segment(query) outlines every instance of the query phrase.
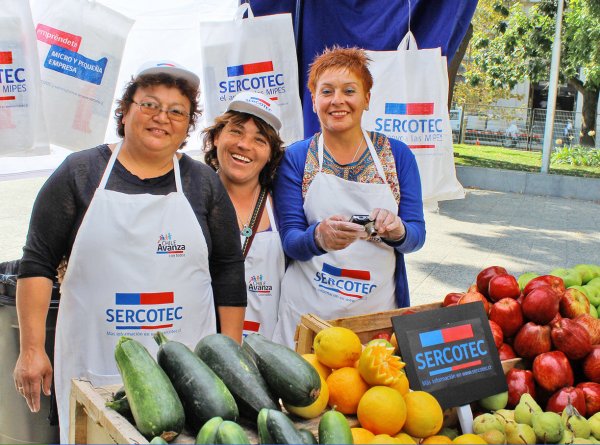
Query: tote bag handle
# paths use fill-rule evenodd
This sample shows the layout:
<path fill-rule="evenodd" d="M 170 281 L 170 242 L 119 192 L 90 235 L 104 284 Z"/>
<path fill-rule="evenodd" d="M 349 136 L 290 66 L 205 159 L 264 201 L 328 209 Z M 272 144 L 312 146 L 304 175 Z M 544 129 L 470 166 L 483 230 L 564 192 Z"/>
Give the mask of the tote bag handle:
<path fill-rule="evenodd" d="M 248 17 L 246 18 L 250 19 L 254 18 L 254 16 L 253 12 L 249 3 L 242 3 L 238 8 L 236 12 L 235 18 L 236 22 L 242 20 L 244 15 L 247 11 Z"/>
<path fill-rule="evenodd" d="M 412 32 L 413 31 L 408 31 L 399 44 L 397 49 L 400 50 L 417 50 L 419 49 L 415 38 Z"/>

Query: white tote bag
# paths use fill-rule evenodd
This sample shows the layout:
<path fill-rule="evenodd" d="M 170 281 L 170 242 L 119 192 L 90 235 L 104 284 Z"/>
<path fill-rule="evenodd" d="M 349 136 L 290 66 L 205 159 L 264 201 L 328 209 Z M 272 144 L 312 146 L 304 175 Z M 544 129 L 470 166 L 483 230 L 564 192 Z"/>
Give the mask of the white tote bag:
<path fill-rule="evenodd" d="M 452 134 L 447 107 L 448 81 L 446 58 L 441 56 L 441 48 L 418 50 L 413 36 L 410 31 L 404 38 L 396 51 L 367 51 L 372 61 L 369 67 L 374 79 L 369 110 L 363 114 L 362 123 L 365 129 L 378 131 L 407 144 L 415 154 L 421 176 L 423 199 L 426 204 L 436 205 L 437 201 L 465 198 L 464 190 L 456 178 L 453 155 Z"/>
<path fill-rule="evenodd" d="M 51 143 L 75 150 L 81 150 L 103 143 L 109 118 L 125 42 L 134 21 L 92 0 L 31 0 L 37 38 L 45 118 Z"/>
<path fill-rule="evenodd" d="M 0 0 L 0 155 L 22 156 L 48 153 L 48 145 L 42 111 L 38 60 L 34 29 L 29 2 L 21 0 Z"/>
<path fill-rule="evenodd" d="M 225 112 L 228 104 L 239 91 L 258 91 L 273 99 L 280 107 L 283 125 L 280 135 L 287 145 L 303 138 L 303 120 L 298 85 L 298 71 L 296 53 L 292 27 L 291 14 L 280 14 L 255 18 L 248 3 L 244 3 L 239 8 L 233 21 L 204 22 L 200 23 L 200 42 L 202 65 L 201 76 L 201 86 L 206 124 L 211 125 L 216 117 Z M 242 18 L 246 10 L 249 14 L 247 19 Z"/>

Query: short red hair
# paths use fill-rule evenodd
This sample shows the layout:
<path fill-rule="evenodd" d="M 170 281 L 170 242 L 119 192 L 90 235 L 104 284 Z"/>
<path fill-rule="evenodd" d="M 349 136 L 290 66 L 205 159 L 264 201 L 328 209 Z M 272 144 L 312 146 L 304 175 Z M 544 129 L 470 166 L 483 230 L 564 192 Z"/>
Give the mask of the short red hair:
<path fill-rule="evenodd" d="M 365 50 L 357 47 L 345 48 L 335 45 L 333 47 L 327 48 L 319 55 L 315 58 L 309 68 L 308 87 L 312 95 L 314 95 L 319 77 L 326 71 L 332 69 L 345 69 L 357 75 L 362 82 L 366 93 L 369 93 L 373 84 L 373 78 L 367 66 L 371 60 L 367 55 Z"/>

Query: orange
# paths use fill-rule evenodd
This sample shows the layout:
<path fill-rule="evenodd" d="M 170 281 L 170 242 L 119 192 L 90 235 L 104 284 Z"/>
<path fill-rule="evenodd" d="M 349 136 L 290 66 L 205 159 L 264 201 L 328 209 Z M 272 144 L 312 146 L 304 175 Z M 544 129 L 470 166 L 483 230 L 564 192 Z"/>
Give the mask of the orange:
<path fill-rule="evenodd" d="M 401 393 L 403 395 L 407 394 L 409 391 L 409 382 L 407 377 L 405 373 L 403 371 L 394 385 L 390 385 L 391 388 L 395 389 Z"/>
<path fill-rule="evenodd" d="M 426 438 L 420 443 L 423 444 L 452 444 L 452 438 L 451 440 L 448 436 L 440 435 L 434 435 Z"/>
<path fill-rule="evenodd" d="M 325 381 L 331 372 L 331 369 L 320 362 L 315 354 L 303 354 L 302 357 L 312 365 Z"/>
<path fill-rule="evenodd" d="M 341 327 L 329 327 L 319 332 L 315 337 L 313 344 L 314 351 L 319 361 L 326 366 L 335 369 L 353 366 L 355 361 L 359 358 L 362 351 L 362 345 L 358 336 L 352 330 Z"/>
<path fill-rule="evenodd" d="M 404 426 L 404 431 L 414 437 L 427 437 L 438 433 L 442 426 L 443 420 L 443 410 L 434 396 L 424 391 L 413 391 L 403 395 L 406 406 L 406 422 Z"/>
<path fill-rule="evenodd" d="M 418 443 L 409 435 L 404 432 L 401 432 L 397 434 L 393 437 L 397 440 L 397 443 L 402 444 L 414 445 Z"/>
<path fill-rule="evenodd" d="M 352 435 L 354 444 L 370 444 L 375 435 L 373 433 L 366 429 L 358 427 L 354 427 L 356 428 L 351 428 Z"/>
<path fill-rule="evenodd" d="M 475 434 L 462 434 L 453 439 L 452 443 L 455 444 L 487 444 L 487 443 L 484 439 L 479 436 Z"/>
<path fill-rule="evenodd" d="M 320 377 L 321 381 L 321 387 L 320 391 L 319 396 L 316 401 L 309 405 L 305 407 L 297 407 L 284 403 L 285 408 L 291 413 L 296 415 L 305 419 L 311 419 L 319 416 L 323 412 L 327 405 L 329 398 L 329 392 L 327 384 L 321 375 Z"/>
<path fill-rule="evenodd" d="M 374 386 L 365 392 L 358 405 L 357 416 L 362 427 L 367 429 L 376 434 L 385 434 L 394 435 L 401 431 L 406 419 L 407 412 L 405 403 L 402 395 L 396 390 L 386 386 Z"/>
<path fill-rule="evenodd" d="M 379 434 L 374 436 L 374 437 L 370 443 L 375 444 L 397 444 L 401 443 L 399 442 L 388 434 Z"/>
<path fill-rule="evenodd" d="M 369 388 L 368 384 L 363 380 L 356 368 L 352 367 L 344 367 L 333 371 L 327 379 L 326 383 L 329 389 L 329 405 L 344 414 L 356 414 L 358 405 L 360 400 L 363 395 Z"/>

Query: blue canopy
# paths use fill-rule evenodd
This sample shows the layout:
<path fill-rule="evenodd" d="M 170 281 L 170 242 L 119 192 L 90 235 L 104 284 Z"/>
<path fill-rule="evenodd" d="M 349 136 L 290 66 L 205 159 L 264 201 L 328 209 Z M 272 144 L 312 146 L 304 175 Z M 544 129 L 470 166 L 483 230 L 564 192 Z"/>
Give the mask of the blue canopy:
<path fill-rule="evenodd" d="M 466 32 L 477 5 L 477 0 L 394 0 L 249 0 L 255 16 L 259 16 L 280 13 L 292 13 L 297 47 L 300 84 L 305 87 L 300 89 L 303 105 L 311 102 L 310 93 L 306 87 L 308 66 L 317 54 L 321 53 L 324 48 L 337 44 L 341 46 L 357 46 L 370 50 L 395 50 L 408 30 L 410 5 L 410 27 L 420 48 L 432 48 L 441 47 L 442 54 L 447 56 L 449 63 L 458 48 Z M 303 106 L 305 138 L 320 130 L 317 117 L 310 106 Z"/>

